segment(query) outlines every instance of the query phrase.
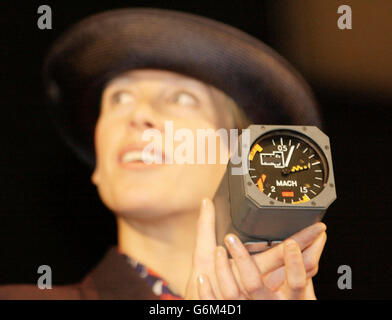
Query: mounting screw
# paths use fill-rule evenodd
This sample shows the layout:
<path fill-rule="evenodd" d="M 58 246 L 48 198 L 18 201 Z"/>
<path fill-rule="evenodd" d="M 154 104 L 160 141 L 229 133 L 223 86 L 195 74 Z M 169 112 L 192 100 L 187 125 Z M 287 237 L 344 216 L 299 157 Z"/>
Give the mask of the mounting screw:
<path fill-rule="evenodd" d="M 335 186 L 333 185 L 335 184 L 331 183 L 328 185 L 332 188 Z"/>
<path fill-rule="evenodd" d="M 312 201 L 311 203 L 314 207 L 316 204 L 316 202 Z"/>
<path fill-rule="evenodd" d="M 268 202 L 272 205 L 274 204 L 274 201 L 272 201 Z"/>
<path fill-rule="evenodd" d="M 327 145 L 325 145 L 325 149 L 328 150 L 329 150 L 329 146 Z"/>
<path fill-rule="evenodd" d="M 303 131 L 306 131 L 308 129 L 305 127 L 306 126 L 302 127 Z"/>
<path fill-rule="evenodd" d="M 252 185 L 252 182 L 248 182 L 247 185 L 250 186 Z"/>

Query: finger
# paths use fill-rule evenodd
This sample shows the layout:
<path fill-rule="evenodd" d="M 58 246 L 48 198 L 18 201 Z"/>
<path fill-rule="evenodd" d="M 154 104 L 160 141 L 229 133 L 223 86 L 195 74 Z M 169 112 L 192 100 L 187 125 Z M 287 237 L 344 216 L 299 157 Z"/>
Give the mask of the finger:
<path fill-rule="evenodd" d="M 264 252 L 258 253 L 253 255 L 253 258 L 258 266 L 263 276 L 276 269 L 284 265 L 284 254 L 283 243 L 281 243 Z M 324 223 L 319 222 L 308 227 L 304 229 L 290 237 L 296 241 L 300 247 L 301 251 L 310 246 L 318 236 L 318 235 L 326 230 L 326 227 Z"/>
<path fill-rule="evenodd" d="M 312 279 L 308 279 L 308 282 L 305 291 L 305 299 L 308 300 L 316 300 L 317 298 L 315 294 L 314 287 L 313 288 L 313 283 Z"/>
<path fill-rule="evenodd" d="M 193 257 L 194 267 L 199 270 L 203 270 L 210 271 L 212 270 L 207 270 L 213 266 L 214 258 L 214 251 L 216 246 L 215 225 L 215 211 L 214 206 L 211 200 L 206 198 L 202 200 L 199 218 L 197 224 L 196 243 Z"/>
<path fill-rule="evenodd" d="M 294 239 L 289 239 L 284 242 L 284 257 L 286 273 L 287 283 L 289 288 L 288 297 L 290 299 L 303 299 L 305 290 L 307 282 L 305 267 L 303 262 L 302 255 L 300 248 Z"/>
<path fill-rule="evenodd" d="M 227 253 L 225 248 L 221 246 L 218 246 L 215 251 L 215 271 L 220 291 L 220 292 L 224 299 L 229 300 L 233 300 L 241 298 L 241 292 L 237 284 L 237 282 L 233 273 L 231 265 L 229 261 Z"/>
<path fill-rule="evenodd" d="M 214 266 L 215 262 L 214 252 L 216 247 L 215 222 L 215 210 L 214 205 L 210 199 L 206 198 L 202 200 L 199 218 L 197 223 L 196 242 L 193 258 L 193 270 L 194 274 L 204 274 L 209 275 L 209 283 L 215 295 L 219 299 L 223 299 L 219 291 L 219 287 L 216 278 L 214 274 L 215 270 Z"/>
<path fill-rule="evenodd" d="M 301 250 L 302 251 L 311 245 L 314 241 L 320 234 L 321 233 L 326 231 L 326 226 L 323 222 L 319 222 L 301 230 L 293 235 L 294 236 L 288 237 L 295 240 L 299 246 Z"/>
<path fill-rule="evenodd" d="M 236 280 L 237 285 L 238 285 L 242 295 L 245 297 L 247 295 L 246 292 L 245 288 L 241 280 L 240 274 L 238 268 L 235 263 L 233 259 L 229 259 L 229 262 L 231 266 L 234 276 Z"/>
<path fill-rule="evenodd" d="M 200 299 L 203 300 L 216 300 L 216 297 L 214 293 L 210 282 L 208 276 L 204 274 L 200 274 L 198 277 L 198 286 L 197 284 L 198 290 L 198 294 Z"/>
<path fill-rule="evenodd" d="M 261 299 L 266 297 L 266 292 L 262 280 L 260 272 L 255 262 L 251 256 L 238 237 L 233 234 L 229 234 L 224 238 L 225 243 L 228 248 L 231 255 L 238 269 L 240 276 L 240 278 L 247 295 L 252 299 Z"/>
<path fill-rule="evenodd" d="M 310 247 L 306 248 L 303 252 L 303 259 L 305 267 L 307 274 L 307 278 L 313 277 L 317 274 L 319 261 L 326 241 L 326 232 L 322 232 L 317 238 Z M 284 265 L 283 266 L 267 274 L 263 279 L 264 283 L 270 290 L 275 291 L 282 285 L 286 279 L 286 274 Z"/>
<path fill-rule="evenodd" d="M 303 252 L 303 258 L 308 277 L 313 277 L 317 274 L 318 268 L 319 263 L 321 255 L 325 246 L 326 240 L 327 240 L 327 236 L 325 232 L 323 232 L 315 241 L 314 243 Z"/>

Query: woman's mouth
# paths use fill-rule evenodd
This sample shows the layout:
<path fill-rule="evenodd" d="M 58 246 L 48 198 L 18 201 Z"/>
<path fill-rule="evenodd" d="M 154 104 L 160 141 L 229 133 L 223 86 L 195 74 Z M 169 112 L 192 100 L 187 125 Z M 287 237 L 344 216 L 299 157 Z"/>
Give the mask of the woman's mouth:
<path fill-rule="evenodd" d="M 162 165 L 164 161 L 164 157 L 162 153 L 155 150 L 155 152 L 148 152 L 140 149 L 134 150 L 136 149 L 130 150 L 128 149 L 121 152 L 119 156 L 119 160 L 121 167 L 128 169 L 145 169 L 155 167 L 158 165 Z"/>

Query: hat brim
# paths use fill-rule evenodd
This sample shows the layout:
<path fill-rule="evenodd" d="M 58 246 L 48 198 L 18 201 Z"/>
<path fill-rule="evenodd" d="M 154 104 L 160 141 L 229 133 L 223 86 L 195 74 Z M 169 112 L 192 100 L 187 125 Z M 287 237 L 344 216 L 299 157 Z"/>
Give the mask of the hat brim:
<path fill-rule="evenodd" d="M 276 52 L 259 40 L 231 26 L 203 17 L 187 13 L 161 9 L 131 8 L 108 11 L 88 17 L 71 28 L 54 43 L 45 60 L 44 67 L 44 79 L 50 111 L 62 136 L 83 161 L 94 167 L 94 128 L 99 112 L 101 93 L 106 83 L 116 75 L 127 70 L 146 68 L 166 69 L 186 75 L 212 85 L 229 95 L 242 108 L 253 123 L 274 124 L 297 124 L 322 126 L 317 104 L 309 87 L 300 75 Z"/>

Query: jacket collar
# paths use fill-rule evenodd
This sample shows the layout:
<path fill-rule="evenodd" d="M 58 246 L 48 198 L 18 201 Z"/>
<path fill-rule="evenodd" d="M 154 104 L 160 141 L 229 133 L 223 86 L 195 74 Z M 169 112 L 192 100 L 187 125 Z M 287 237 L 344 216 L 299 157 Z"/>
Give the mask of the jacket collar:
<path fill-rule="evenodd" d="M 104 257 L 98 265 L 89 273 L 84 282 L 86 284 L 93 285 L 100 299 L 106 299 L 110 300 L 114 299 L 125 300 L 131 299 L 148 300 L 154 300 L 159 299 L 152 291 L 151 287 L 142 279 L 135 269 L 128 263 L 124 254 L 119 253 L 117 247 L 111 247 L 106 253 Z"/>

